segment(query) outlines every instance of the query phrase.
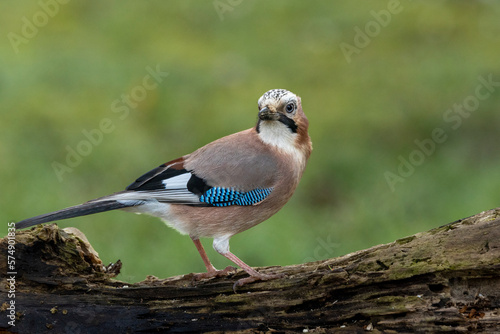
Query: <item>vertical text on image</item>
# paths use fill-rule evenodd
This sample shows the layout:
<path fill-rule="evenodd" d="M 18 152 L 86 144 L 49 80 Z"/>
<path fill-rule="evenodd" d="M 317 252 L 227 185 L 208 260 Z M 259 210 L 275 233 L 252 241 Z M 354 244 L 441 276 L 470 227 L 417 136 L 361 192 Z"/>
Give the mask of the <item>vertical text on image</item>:
<path fill-rule="evenodd" d="M 16 242 L 15 238 L 16 236 L 15 223 L 11 222 L 7 224 L 8 226 L 7 243 L 8 241 L 7 252 L 7 270 L 6 274 L 7 278 L 7 290 L 8 304 L 6 309 L 7 313 L 8 323 L 11 326 L 15 326 L 16 316 L 16 303 L 15 299 L 16 287 L 16 278 L 17 274 L 16 267 L 16 259 L 15 255 L 16 249 Z"/>

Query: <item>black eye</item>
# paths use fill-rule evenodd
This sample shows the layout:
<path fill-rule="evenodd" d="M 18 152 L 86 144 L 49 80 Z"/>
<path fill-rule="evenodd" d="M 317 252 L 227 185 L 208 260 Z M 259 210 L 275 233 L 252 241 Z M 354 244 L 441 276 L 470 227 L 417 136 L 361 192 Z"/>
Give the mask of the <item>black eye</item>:
<path fill-rule="evenodd" d="M 290 104 L 287 104 L 285 108 L 288 113 L 292 113 L 295 109 L 295 105 L 292 103 L 288 103 Z"/>

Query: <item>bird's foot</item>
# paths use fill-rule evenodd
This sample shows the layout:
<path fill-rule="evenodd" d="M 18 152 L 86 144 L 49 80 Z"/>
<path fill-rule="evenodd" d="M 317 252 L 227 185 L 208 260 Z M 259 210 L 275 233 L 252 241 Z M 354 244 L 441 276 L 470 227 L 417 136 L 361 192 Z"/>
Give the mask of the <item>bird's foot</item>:
<path fill-rule="evenodd" d="M 248 277 L 239 280 L 234 283 L 233 288 L 233 290 L 236 294 L 236 289 L 246 284 L 258 281 L 264 281 L 286 277 L 286 275 L 284 274 L 267 274 L 257 273 L 257 272 L 252 275 Z"/>
<path fill-rule="evenodd" d="M 224 277 L 236 272 L 237 268 L 230 266 L 229 266 L 222 270 L 215 270 L 208 271 L 204 273 L 199 273 L 195 274 L 194 273 L 193 280 L 197 281 L 199 280 L 217 277 Z"/>

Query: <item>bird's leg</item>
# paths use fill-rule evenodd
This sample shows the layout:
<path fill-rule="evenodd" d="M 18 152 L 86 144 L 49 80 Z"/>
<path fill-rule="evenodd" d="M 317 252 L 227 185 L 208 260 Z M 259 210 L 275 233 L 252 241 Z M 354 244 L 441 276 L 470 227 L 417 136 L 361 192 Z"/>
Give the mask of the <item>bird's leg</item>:
<path fill-rule="evenodd" d="M 227 252 L 221 254 L 230 260 L 248 273 L 251 277 L 244 278 L 237 281 L 233 286 L 233 289 L 236 293 L 236 288 L 245 284 L 250 283 L 261 280 L 263 281 L 272 279 L 283 278 L 285 274 L 263 274 L 258 272 L 245 263 L 231 252 L 227 251 Z"/>
<path fill-rule="evenodd" d="M 244 278 L 237 281 L 233 286 L 233 289 L 236 293 L 236 288 L 245 284 L 253 282 L 260 280 L 268 280 L 285 277 L 281 274 L 263 274 L 258 272 L 245 263 L 235 255 L 229 251 L 229 240 L 230 236 L 222 236 L 224 237 L 214 238 L 213 247 L 217 252 L 233 262 L 250 275 L 250 277 Z"/>
<path fill-rule="evenodd" d="M 229 266 L 222 270 L 217 270 L 211 263 L 199 239 L 192 238 L 193 241 L 198 251 L 199 252 L 206 267 L 207 271 L 206 273 L 195 274 L 194 279 L 198 280 L 206 278 L 226 276 L 232 272 L 236 271 L 236 268 Z"/>

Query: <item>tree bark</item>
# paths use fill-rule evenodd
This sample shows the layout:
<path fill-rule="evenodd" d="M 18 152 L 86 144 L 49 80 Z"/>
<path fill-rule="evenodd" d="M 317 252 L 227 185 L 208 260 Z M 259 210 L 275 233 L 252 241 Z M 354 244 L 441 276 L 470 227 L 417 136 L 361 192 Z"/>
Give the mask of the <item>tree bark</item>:
<path fill-rule="evenodd" d="M 60 230 L 56 224 L 36 227 L 27 231 L 16 231 L 15 262 L 13 267 L 8 266 L 9 237 L 0 240 L 0 271 L 7 274 L 1 285 L 0 330 L 25 333 L 122 333 L 163 331 L 182 332 L 269 332 L 362 333 L 367 331 L 390 333 L 426 333 L 455 332 L 500 333 L 500 209 L 494 209 L 432 230 L 336 258 L 286 267 L 257 268 L 262 272 L 285 273 L 285 278 L 245 285 L 233 291 L 233 282 L 247 275 L 242 270 L 228 277 L 194 281 L 192 274 L 160 280 L 150 275 L 145 281 L 134 284 L 113 280 L 120 266 L 105 268 L 83 236 L 76 231 Z M 15 308 L 14 316 L 10 318 L 13 300 Z M 14 288 L 15 297 L 8 297 Z"/>

